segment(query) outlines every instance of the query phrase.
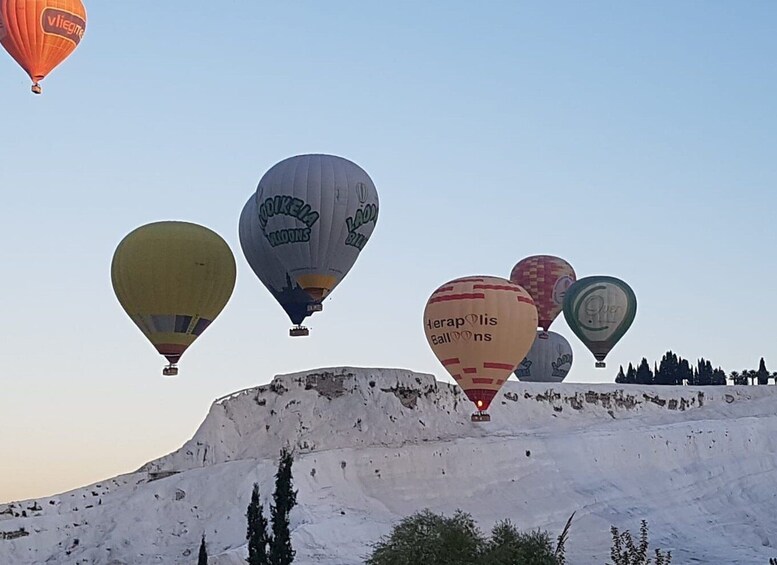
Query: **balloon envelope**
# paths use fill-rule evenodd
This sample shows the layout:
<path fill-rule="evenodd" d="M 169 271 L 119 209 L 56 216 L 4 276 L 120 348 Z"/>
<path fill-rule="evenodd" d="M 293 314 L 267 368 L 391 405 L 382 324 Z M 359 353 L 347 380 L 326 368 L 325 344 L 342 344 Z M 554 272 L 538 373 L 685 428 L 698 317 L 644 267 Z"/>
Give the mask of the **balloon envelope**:
<path fill-rule="evenodd" d="M 321 301 L 339 284 L 352 267 L 371 235 L 377 222 L 379 206 L 377 191 L 371 179 L 363 169 L 347 159 L 330 155 L 299 155 L 284 160 L 270 168 L 260 180 L 256 193 L 260 233 L 266 238 L 270 248 L 268 255 L 284 267 L 292 282 L 308 293 L 313 301 Z"/>
<path fill-rule="evenodd" d="M 245 205 L 240 216 L 239 227 L 239 236 L 241 247 L 248 263 L 261 282 L 271 293 L 286 312 L 293 323 L 297 325 L 301 324 L 304 319 L 311 314 L 309 307 L 318 302 L 305 292 L 276 257 L 271 246 L 261 230 L 255 193 L 252 193 Z"/>
<path fill-rule="evenodd" d="M 544 382 L 555 383 L 562 382 L 570 371 L 573 360 L 573 351 L 568 341 L 561 335 L 555 332 L 538 331 L 536 338 L 525 358 L 521 362 L 514 372 L 520 381 L 531 382 Z"/>
<path fill-rule="evenodd" d="M 347 275 L 372 234 L 378 219 L 378 193 L 368 174 L 356 164 L 342 157 L 316 154 L 290 157 L 273 166 L 262 177 L 256 190 L 255 203 L 246 203 L 240 221 L 241 247 L 254 272 L 278 301 L 295 324 L 299 325 L 306 316 L 321 308 L 321 303 Z M 298 327 L 291 330 L 291 335 L 307 335 L 307 328 Z"/>
<path fill-rule="evenodd" d="M 605 367 L 604 360 L 610 351 L 630 327 L 635 317 L 637 305 L 635 294 L 629 285 L 620 279 L 608 276 L 591 276 L 578 280 L 567 291 L 564 303 L 564 316 L 570 328 L 593 354 L 597 361 L 596 367 Z"/>
<path fill-rule="evenodd" d="M 537 326 L 537 312 L 532 300 L 524 289 L 502 278 L 486 276 L 473 276 L 453 280 L 436 289 L 427 302 L 424 313 L 424 329 L 430 347 L 445 368 L 480 411 L 487 410 L 493 398 L 515 368 L 528 351 L 534 339 Z"/>
<path fill-rule="evenodd" d="M 122 307 L 158 351 L 173 364 L 177 363 L 184 352 L 204 331 L 220 313 L 228 301 L 234 288 L 236 277 L 235 259 L 227 243 L 216 233 L 200 225 L 185 222 L 165 221 L 141 226 L 130 233 L 119 243 L 113 257 L 111 272 L 113 288 Z"/>
<path fill-rule="evenodd" d="M 6 50 L 27 73 L 34 83 L 33 92 L 40 93 L 38 82 L 42 80 L 71 54 L 79 44 L 85 32 L 87 16 L 82 0 L 0 0 L 0 42 Z"/>
<path fill-rule="evenodd" d="M 511 271 L 510 281 L 523 287 L 532 297 L 538 310 L 539 326 L 545 330 L 549 328 L 551 324 L 563 309 L 563 302 L 566 291 L 576 279 L 575 271 L 568 262 L 561 258 L 549 255 L 535 255 L 523 259 L 516 264 Z"/>

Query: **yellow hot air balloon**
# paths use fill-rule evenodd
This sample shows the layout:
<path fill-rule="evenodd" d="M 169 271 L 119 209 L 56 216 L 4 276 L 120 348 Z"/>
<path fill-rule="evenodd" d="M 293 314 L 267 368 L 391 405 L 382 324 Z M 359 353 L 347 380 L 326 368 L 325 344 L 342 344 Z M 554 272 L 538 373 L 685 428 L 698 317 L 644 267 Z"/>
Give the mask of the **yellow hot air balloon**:
<path fill-rule="evenodd" d="M 489 421 L 490 417 L 486 412 L 495 395 L 528 352 L 535 338 L 538 319 L 537 310 L 531 297 L 523 288 L 503 278 L 488 276 L 473 276 L 451 280 L 434 291 L 427 303 L 424 313 L 424 328 L 429 345 L 442 364 L 479 411 L 471 417 L 473 421 Z"/>
<path fill-rule="evenodd" d="M 193 223 L 174 221 L 162 221 L 141 226 L 130 233 L 120 242 L 114 254 L 111 269 L 112 284 L 120 304 L 161 355 L 166 357 L 170 364 L 163 371 L 163 376 L 177 375 L 177 364 L 185 350 L 194 342 L 222 311 L 232 294 L 236 278 L 236 264 L 234 256 L 228 245 L 219 235 L 207 228 Z"/>

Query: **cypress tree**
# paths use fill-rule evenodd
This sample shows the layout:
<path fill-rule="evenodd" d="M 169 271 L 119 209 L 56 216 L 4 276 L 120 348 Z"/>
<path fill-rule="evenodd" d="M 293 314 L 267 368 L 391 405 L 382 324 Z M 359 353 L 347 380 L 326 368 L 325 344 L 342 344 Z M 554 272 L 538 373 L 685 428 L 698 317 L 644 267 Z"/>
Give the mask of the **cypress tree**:
<path fill-rule="evenodd" d="M 282 449 L 278 469 L 276 476 L 275 491 L 273 495 L 273 502 L 271 506 L 272 528 L 273 533 L 270 542 L 270 548 L 269 561 L 270 565 L 289 565 L 294 561 L 295 552 L 291 547 L 289 516 L 291 510 L 296 504 L 296 496 L 297 492 L 293 490 L 292 473 L 293 456 L 288 450 Z"/>
<path fill-rule="evenodd" d="M 712 376 L 712 384 L 718 386 L 726 386 L 726 375 L 724 370 L 720 367 L 719 367 L 713 371 Z"/>
<path fill-rule="evenodd" d="M 641 362 L 637 369 L 636 374 L 636 380 L 637 384 L 648 385 L 652 385 L 654 378 L 653 374 L 649 366 L 647 359 L 643 357 Z"/>
<path fill-rule="evenodd" d="M 630 384 L 634 384 L 637 382 L 636 377 L 636 371 L 633 366 L 632 363 L 629 363 L 626 375 L 626 383 Z"/>
<path fill-rule="evenodd" d="M 267 552 L 267 546 L 272 541 L 268 539 L 267 526 L 267 521 L 263 515 L 263 508 L 260 502 L 258 483 L 254 483 L 251 500 L 246 512 L 247 522 L 248 557 L 247 562 L 250 565 L 269 565 L 270 561 Z"/>
<path fill-rule="evenodd" d="M 658 367 L 655 371 L 655 384 L 666 385 L 674 385 L 683 384 L 680 375 L 680 361 L 677 355 L 670 350 L 662 358 Z"/>
<path fill-rule="evenodd" d="M 711 362 L 702 358 L 698 360 L 695 375 L 695 384 L 699 386 L 716 385 L 725 385 L 726 383 L 725 373 L 721 368 L 713 369 Z"/>
<path fill-rule="evenodd" d="M 713 385 L 713 370 L 711 362 L 708 359 L 705 363 L 705 380 L 702 384 L 709 385 Z"/>
<path fill-rule="evenodd" d="M 621 384 L 626 383 L 626 377 L 624 373 L 623 366 L 621 365 L 619 369 L 619 371 L 615 379 L 615 383 Z"/>
<path fill-rule="evenodd" d="M 201 543 L 199 548 L 198 565 L 208 565 L 208 558 L 205 540 L 205 536 L 203 533 Z"/>
<path fill-rule="evenodd" d="M 682 385 L 682 379 L 681 368 L 682 358 L 676 354 L 672 353 L 672 365 L 670 384 L 675 385 Z"/>
<path fill-rule="evenodd" d="M 759 385 L 767 385 L 770 374 L 766 368 L 765 361 L 762 356 L 759 363 L 759 368 L 757 372 L 757 379 Z"/>
<path fill-rule="evenodd" d="M 682 385 L 685 384 L 693 384 L 693 372 L 691 368 L 688 360 L 681 358 L 679 362 L 679 367 L 678 384 Z"/>

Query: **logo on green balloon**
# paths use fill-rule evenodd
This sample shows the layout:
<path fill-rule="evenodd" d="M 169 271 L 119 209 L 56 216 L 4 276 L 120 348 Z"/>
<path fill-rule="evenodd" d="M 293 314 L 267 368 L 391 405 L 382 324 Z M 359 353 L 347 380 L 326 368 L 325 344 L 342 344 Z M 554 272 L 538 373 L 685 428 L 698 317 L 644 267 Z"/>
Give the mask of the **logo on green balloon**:
<path fill-rule="evenodd" d="M 631 326 L 636 314 L 636 297 L 631 287 L 622 280 L 607 276 L 593 276 L 581 279 L 570 286 L 566 292 L 563 308 L 564 316 L 570 328 L 594 355 L 600 363 Z"/>

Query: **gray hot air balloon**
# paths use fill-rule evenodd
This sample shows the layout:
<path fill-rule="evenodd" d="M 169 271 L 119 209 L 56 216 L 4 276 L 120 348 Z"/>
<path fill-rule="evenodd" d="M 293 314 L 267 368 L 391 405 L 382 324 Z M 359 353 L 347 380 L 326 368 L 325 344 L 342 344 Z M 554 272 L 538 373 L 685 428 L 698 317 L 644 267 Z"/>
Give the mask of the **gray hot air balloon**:
<path fill-rule="evenodd" d="M 255 205 L 259 232 L 265 240 L 248 246 L 255 259 L 252 267 L 262 280 L 261 272 L 280 272 L 278 265 L 282 266 L 285 280 L 273 284 L 271 290 L 297 326 L 291 330 L 291 335 L 307 335 L 307 329 L 300 326 L 300 309 L 304 303 L 305 315 L 319 308 L 324 298 L 330 294 L 350 270 L 372 234 L 378 218 L 379 204 L 376 188 L 368 174 L 355 163 L 337 156 L 316 154 L 295 156 L 277 163 L 264 174 L 257 188 Z M 290 288 L 296 297 L 287 300 L 278 295 Z M 298 291 L 304 293 L 301 299 Z"/>
<path fill-rule="evenodd" d="M 520 381 L 535 382 L 562 382 L 571 368 L 573 357 L 573 353 L 569 342 L 561 335 L 552 331 L 538 331 L 536 338 L 529 352 L 515 370 L 515 374 Z"/>

